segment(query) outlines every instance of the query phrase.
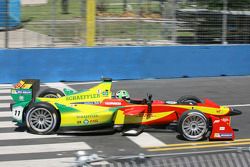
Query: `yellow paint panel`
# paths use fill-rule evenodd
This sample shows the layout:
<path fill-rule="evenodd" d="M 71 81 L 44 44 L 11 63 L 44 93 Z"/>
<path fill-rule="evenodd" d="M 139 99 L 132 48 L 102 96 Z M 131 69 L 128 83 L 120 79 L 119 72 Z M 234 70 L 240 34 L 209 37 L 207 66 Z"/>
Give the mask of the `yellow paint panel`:
<path fill-rule="evenodd" d="M 61 126 L 84 126 L 93 125 L 104 124 L 108 122 L 111 122 L 113 116 L 113 112 L 107 110 L 109 109 L 108 107 L 104 107 L 89 105 L 83 105 L 79 104 L 81 105 L 71 105 L 71 107 L 73 107 L 79 111 L 66 112 L 65 114 L 65 112 L 61 114 Z"/>
<path fill-rule="evenodd" d="M 111 87 L 111 83 L 109 82 L 103 82 L 99 84 L 98 85 L 83 92 L 74 94 L 73 95 L 65 96 L 60 98 L 54 99 L 56 98 L 36 98 L 39 100 L 48 102 L 55 106 L 57 108 L 54 104 L 55 103 L 63 104 L 64 105 L 68 106 L 72 103 L 83 102 L 93 102 L 100 103 L 105 99 L 111 98 L 112 94 L 111 90 L 110 92 Z"/>
<path fill-rule="evenodd" d="M 22 87 L 23 89 L 27 89 L 31 88 L 32 84 L 24 84 Z"/>
<path fill-rule="evenodd" d="M 228 107 L 222 106 L 219 108 L 206 107 L 200 106 L 196 106 L 182 105 L 178 105 L 179 108 L 184 108 L 190 110 L 198 110 L 204 113 L 209 114 L 220 116 L 221 115 L 226 115 L 229 111 L 230 109 Z"/>

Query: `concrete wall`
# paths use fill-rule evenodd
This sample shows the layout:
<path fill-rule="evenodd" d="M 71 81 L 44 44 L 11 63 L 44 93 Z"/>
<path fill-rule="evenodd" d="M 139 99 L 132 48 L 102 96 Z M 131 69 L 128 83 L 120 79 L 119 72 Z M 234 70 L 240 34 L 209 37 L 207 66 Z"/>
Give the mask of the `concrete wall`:
<path fill-rule="evenodd" d="M 134 79 L 155 78 L 190 77 L 202 77 L 228 75 L 250 75 L 250 45 L 221 45 L 217 46 L 176 46 L 154 47 L 112 47 L 90 48 L 70 48 L 48 49 L 22 49 L 0 50 L 0 83 L 14 83 L 23 78 L 37 78 L 44 82 L 65 81 L 76 81 L 99 80 L 102 76 L 107 77 L 111 77 L 114 79 Z"/>

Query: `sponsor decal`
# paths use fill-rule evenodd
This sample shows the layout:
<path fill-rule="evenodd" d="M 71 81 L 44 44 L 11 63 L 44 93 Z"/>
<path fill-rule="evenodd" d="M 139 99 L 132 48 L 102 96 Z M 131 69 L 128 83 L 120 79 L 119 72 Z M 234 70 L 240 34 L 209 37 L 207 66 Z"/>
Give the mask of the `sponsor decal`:
<path fill-rule="evenodd" d="M 97 115 L 78 115 L 77 118 L 86 118 L 84 119 L 91 118 L 97 118 L 99 116 Z"/>
<path fill-rule="evenodd" d="M 121 102 L 105 102 L 105 105 L 121 105 Z"/>
<path fill-rule="evenodd" d="M 102 92 L 102 90 L 98 89 L 97 92 L 97 94 L 101 94 Z"/>
<path fill-rule="evenodd" d="M 96 123 L 100 122 L 96 119 L 92 120 L 90 120 L 90 123 Z"/>
<path fill-rule="evenodd" d="M 225 117 L 221 119 L 222 121 L 227 123 L 228 122 L 231 120 L 229 118 L 225 118 Z"/>
<path fill-rule="evenodd" d="M 220 136 L 222 137 L 229 138 L 227 137 L 232 137 L 234 135 L 231 133 L 220 133 Z"/>
<path fill-rule="evenodd" d="M 96 102 L 84 102 L 81 104 L 100 104 L 100 102 L 98 101 L 94 101 Z"/>
<path fill-rule="evenodd" d="M 220 131 L 224 131 L 225 129 L 225 127 L 220 127 L 219 129 Z"/>
<path fill-rule="evenodd" d="M 89 124 L 89 120 L 87 119 L 86 119 L 83 121 L 84 125 L 88 125 Z"/>
<path fill-rule="evenodd" d="M 24 84 L 24 82 L 22 80 L 13 87 L 15 88 L 21 88 Z"/>
<path fill-rule="evenodd" d="M 109 93 L 108 91 L 104 91 L 103 93 L 102 91 L 102 95 L 106 97 L 110 94 Z"/>
<path fill-rule="evenodd" d="M 219 133 L 215 133 L 214 136 L 216 138 L 220 138 L 221 137 Z"/>
<path fill-rule="evenodd" d="M 80 100 L 91 99 L 100 98 L 100 94 L 91 94 L 89 95 L 75 95 L 66 97 L 66 100 L 69 101 Z"/>
<path fill-rule="evenodd" d="M 212 123 L 219 123 L 220 121 L 221 120 L 216 120 Z"/>
<path fill-rule="evenodd" d="M 19 96 L 19 100 L 22 101 L 24 101 L 24 96 Z"/>
<path fill-rule="evenodd" d="M 32 91 L 30 90 L 18 90 L 12 89 L 11 93 L 14 94 L 32 94 Z"/>
<path fill-rule="evenodd" d="M 150 117 L 151 118 L 155 118 L 158 116 L 156 114 L 148 113 L 141 113 L 137 116 L 136 117 L 149 118 Z"/>
<path fill-rule="evenodd" d="M 231 133 L 215 133 L 214 136 L 216 138 L 230 138 L 234 135 Z"/>
<path fill-rule="evenodd" d="M 99 101 L 96 101 L 92 102 L 83 102 L 71 103 L 72 104 L 91 104 L 89 105 L 95 104 L 93 105 L 97 104 L 101 104 L 100 103 Z"/>

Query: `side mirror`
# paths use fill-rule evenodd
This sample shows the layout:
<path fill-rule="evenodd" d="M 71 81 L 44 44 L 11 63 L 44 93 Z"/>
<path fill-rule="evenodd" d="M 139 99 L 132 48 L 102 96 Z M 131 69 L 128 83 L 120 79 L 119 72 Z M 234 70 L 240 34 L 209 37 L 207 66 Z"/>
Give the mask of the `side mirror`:
<path fill-rule="evenodd" d="M 147 94 L 148 101 L 147 99 L 148 111 L 149 113 L 152 112 L 152 94 Z"/>
<path fill-rule="evenodd" d="M 152 103 L 152 94 L 147 94 L 147 98 L 149 103 Z"/>

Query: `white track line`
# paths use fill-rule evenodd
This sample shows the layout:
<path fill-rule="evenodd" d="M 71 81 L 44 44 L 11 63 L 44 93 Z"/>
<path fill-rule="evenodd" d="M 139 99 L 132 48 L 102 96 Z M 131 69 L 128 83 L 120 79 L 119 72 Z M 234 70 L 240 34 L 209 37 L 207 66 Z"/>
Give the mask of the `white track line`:
<path fill-rule="evenodd" d="M 10 95 L 11 90 L 9 89 L 0 89 L 0 93 L 9 93 Z"/>
<path fill-rule="evenodd" d="M 83 150 L 88 150 L 92 149 L 89 145 L 84 142 L 75 142 L 71 143 L 62 143 L 48 144 L 30 145 L 26 145 L 8 146 L 1 146 L 1 148 L 0 155 L 17 154 L 33 153 L 52 152 L 68 151 Z"/>
<path fill-rule="evenodd" d="M 143 148 L 148 147 L 153 147 L 157 146 L 161 147 L 162 146 L 166 146 L 166 144 L 161 141 L 148 133 L 144 132 L 139 135 L 137 136 L 127 136 L 128 140 L 129 139 L 136 144 Z"/>
<path fill-rule="evenodd" d="M 14 122 L 10 121 L 0 121 L 0 128 L 13 128 L 17 127 Z"/>
<path fill-rule="evenodd" d="M 14 85 L 11 84 L 0 84 L 0 88 L 10 88 Z"/>
<path fill-rule="evenodd" d="M 15 167 L 19 166 L 26 167 L 46 167 L 44 166 L 53 167 L 65 167 L 76 166 L 75 160 L 77 159 L 75 157 L 71 157 L 69 158 L 63 158 L 45 159 L 31 160 L 27 160 L 9 161 L 0 161 L 0 166 L 3 167 Z M 106 165 L 110 164 L 106 161 L 100 161 L 102 162 L 91 163 L 91 165 Z"/>
<path fill-rule="evenodd" d="M 12 100 L 11 96 L 0 96 L 0 103 L 1 101 L 2 100 Z"/>
<path fill-rule="evenodd" d="M 51 167 L 66 167 L 75 166 L 75 162 L 74 164 L 75 158 L 71 157 L 73 158 L 63 158 L 47 159 L 31 160 L 27 160 L 9 161 L 0 161 L 0 166 L 3 167 L 16 167 L 20 166 L 25 167 L 46 167 L 44 166 Z"/>
<path fill-rule="evenodd" d="M 10 111 L 0 111 L 0 117 L 11 117 L 12 116 L 12 112 Z"/>
<path fill-rule="evenodd" d="M 0 141 L 3 140 L 14 140 L 29 139 L 36 139 L 51 138 L 58 138 L 67 137 L 71 137 L 73 136 L 63 135 L 40 135 L 32 134 L 25 132 L 14 132 L 10 133 L 0 133 Z"/>
<path fill-rule="evenodd" d="M 0 108 L 9 108 L 10 107 L 10 103 L 1 103 L 1 100 L 0 103 Z"/>

